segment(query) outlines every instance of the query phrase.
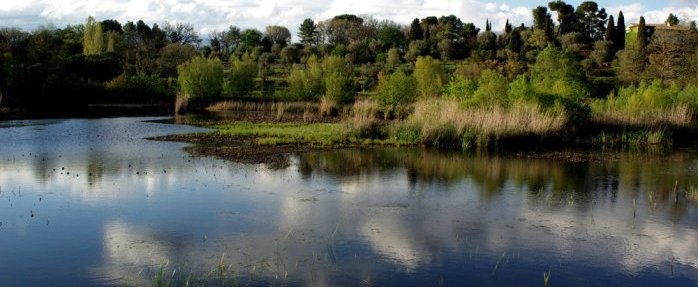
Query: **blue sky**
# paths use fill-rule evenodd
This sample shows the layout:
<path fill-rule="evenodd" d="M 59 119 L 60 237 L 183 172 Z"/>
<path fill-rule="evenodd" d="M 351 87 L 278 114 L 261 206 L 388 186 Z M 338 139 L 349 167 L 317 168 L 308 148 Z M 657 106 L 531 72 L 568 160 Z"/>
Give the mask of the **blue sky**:
<path fill-rule="evenodd" d="M 31 30 L 43 25 L 53 25 L 60 27 L 70 24 L 83 23 L 87 16 L 91 15 L 98 19 L 115 19 L 122 22 L 142 19 L 148 23 L 183 22 L 191 23 L 204 35 L 217 30 L 223 30 L 232 25 L 244 28 L 248 27 L 262 29 L 268 25 L 285 25 L 295 34 L 299 24 L 306 18 L 311 18 L 317 21 L 330 18 L 335 15 L 348 13 L 360 15 L 370 15 L 378 19 L 389 19 L 406 25 L 414 18 L 454 14 L 466 22 L 472 22 L 481 28 L 487 19 L 492 21 L 494 30 L 502 29 L 507 19 L 516 24 L 522 23 L 531 24 L 531 9 L 537 6 L 547 6 L 548 1 L 507 0 L 503 1 L 473 0 L 318 0 L 266 0 L 262 1 L 246 0 L 0 0 L 0 27 L 12 26 Z M 610 1 L 600 0 L 599 5 L 615 15 L 622 9 L 628 23 L 636 22 L 640 16 L 645 16 L 648 23 L 662 23 L 669 13 L 676 13 L 681 19 L 698 20 L 698 0 L 635 1 L 631 0 Z M 581 1 L 565 1 L 576 7 Z"/>

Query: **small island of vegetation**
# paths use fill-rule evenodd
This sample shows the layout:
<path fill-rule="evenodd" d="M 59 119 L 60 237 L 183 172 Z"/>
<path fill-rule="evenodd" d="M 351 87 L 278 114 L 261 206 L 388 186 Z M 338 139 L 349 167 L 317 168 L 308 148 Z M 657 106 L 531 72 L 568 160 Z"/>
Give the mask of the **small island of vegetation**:
<path fill-rule="evenodd" d="M 615 18 L 590 0 L 575 8 L 561 0 L 533 9 L 533 26 L 507 24 L 495 29 L 488 20 L 483 30 L 452 15 L 417 19 L 407 26 L 388 20 L 378 20 L 369 16 L 341 15 L 321 21 L 306 19 L 298 27 L 298 42 L 293 42 L 288 27 L 268 25 L 264 32 L 251 28 L 241 29 L 236 26 L 210 34 L 204 42 L 191 24 L 179 23 L 162 25 L 88 18 L 85 24 L 62 28 L 44 27 L 30 33 L 12 28 L 0 28 L 0 116 L 23 116 L 81 115 L 92 109 L 121 107 L 150 108 L 168 112 L 205 111 L 234 114 L 232 122 L 191 120 L 185 122 L 216 128 L 216 132 L 163 138 L 203 143 L 233 143 L 256 146 L 327 147 L 366 145 L 421 145 L 444 149 L 483 150 L 561 147 L 639 149 L 666 148 L 677 142 L 693 140 L 698 106 L 698 33 L 695 22 L 669 15 L 665 23 L 646 23 L 644 18 L 627 26 L 622 11 Z"/>

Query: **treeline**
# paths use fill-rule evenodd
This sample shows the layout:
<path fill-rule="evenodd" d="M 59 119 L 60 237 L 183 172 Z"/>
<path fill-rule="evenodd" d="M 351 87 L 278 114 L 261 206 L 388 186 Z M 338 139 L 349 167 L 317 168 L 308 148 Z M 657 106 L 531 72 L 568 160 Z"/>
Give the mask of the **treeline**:
<path fill-rule="evenodd" d="M 149 25 L 141 21 L 122 24 L 114 20 L 96 21 L 89 17 L 85 24 L 58 28 L 44 27 L 30 33 L 10 28 L 0 29 L 0 90 L 4 96 L 3 105 L 14 105 L 46 110 L 80 108 L 86 103 L 103 102 L 174 102 L 176 92 L 189 101 L 209 102 L 222 99 L 293 101 L 323 101 L 338 105 L 354 102 L 357 98 L 369 98 L 379 103 L 384 117 L 399 117 L 410 112 L 409 106 L 420 98 L 444 96 L 460 99 L 467 106 L 512 103 L 506 95 L 517 92 L 529 99 L 532 94 L 516 90 L 530 87 L 540 99 L 563 98 L 583 107 L 617 111 L 626 107 L 617 100 L 600 103 L 594 101 L 627 97 L 629 87 L 672 86 L 682 91 L 698 79 L 698 34 L 694 23 L 670 15 L 662 27 L 646 24 L 642 18 L 636 27 L 626 23 L 623 14 L 610 15 L 594 2 L 588 1 L 574 7 L 562 1 L 555 1 L 532 10 L 533 26 L 506 22 L 505 27 L 493 27 L 488 20 L 481 29 L 475 23 L 466 23 L 454 15 L 415 19 L 407 26 L 388 20 L 377 20 L 368 16 L 342 15 L 320 21 L 305 19 L 298 27 L 298 42 L 294 43 L 288 28 L 281 26 L 268 26 L 262 31 L 234 26 L 210 34 L 206 44 L 190 24 Z"/>

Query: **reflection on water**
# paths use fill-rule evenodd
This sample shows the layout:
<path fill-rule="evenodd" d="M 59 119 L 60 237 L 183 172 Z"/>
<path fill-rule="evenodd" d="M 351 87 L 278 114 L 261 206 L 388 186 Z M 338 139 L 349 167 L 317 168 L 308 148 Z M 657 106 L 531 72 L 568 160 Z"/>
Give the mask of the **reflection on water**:
<path fill-rule="evenodd" d="M 549 160 L 468 156 L 430 152 L 420 149 L 352 149 L 291 155 L 291 166 L 281 169 L 223 161 L 212 158 L 193 158 L 181 151 L 183 144 L 146 141 L 144 137 L 198 130 L 190 127 L 145 122 L 141 119 L 120 119 L 4 122 L 0 132 L 0 285 L 118 285 L 124 281 L 148 280 L 163 264 L 183 274 L 208 274 L 223 261 L 242 281 L 255 279 L 272 284 L 354 286 L 369 283 L 377 285 L 543 285 L 542 272 L 551 272 L 551 281 L 558 286 L 579 285 L 612 285 L 645 286 L 698 284 L 698 207 L 694 186 L 698 185 L 698 154 L 687 150 L 660 157 L 635 154 L 615 156 L 609 160 L 578 163 Z"/>

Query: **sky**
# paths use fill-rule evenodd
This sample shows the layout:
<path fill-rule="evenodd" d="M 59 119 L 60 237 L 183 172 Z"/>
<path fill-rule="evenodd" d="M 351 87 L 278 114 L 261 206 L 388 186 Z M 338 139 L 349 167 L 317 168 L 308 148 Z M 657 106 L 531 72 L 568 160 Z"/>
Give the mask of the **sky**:
<path fill-rule="evenodd" d="M 269 25 L 282 25 L 288 27 L 295 36 L 302 19 L 310 18 L 316 21 L 327 19 L 340 14 L 370 15 L 377 19 L 388 19 L 403 24 L 410 24 L 411 19 L 454 14 L 466 22 L 473 22 L 479 27 L 483 27 L 486 20 L 491 20 L 495 31 L 502 30 L 507 19 L 516 25 L 523 23 L 530 25 L 532 21 L 531 10 L 537 6 L 547 6 L 547 1 L 514 0 L 500 1 L 474 0 L 359 0 L 355 1 L 343 0 L 267 0 L 263 1 L 241 0 L 0 0 L 0 27 L 16 27 L 26 30 L 32 30 L 38 27 L 50 25 L 61 27 L 71 24 L 82 24 L 89 14 L 99 20 L 115 19 L 121 22 L 142 20 L 151 25 L 156 22 L 160 24 L 180 22 L 192 24 L 204 38 L 213 31 L 225 30 L 231 25 L 246 28 L 256 28 L 262 30 Z M 698 0 L 672 0 L 656 1 L 618 0 L 598 0 L 599 7 L 605 7 L 608 13 L 614 15 L 623 10 L 627 24 L 637 22 L 640 16 L 644 16 L 648 23 L 663 23 L 670 12 L 676 14 L 682 19 L 698 20 Z M 565 1 L 576 7 L 581 1 Z"/>

